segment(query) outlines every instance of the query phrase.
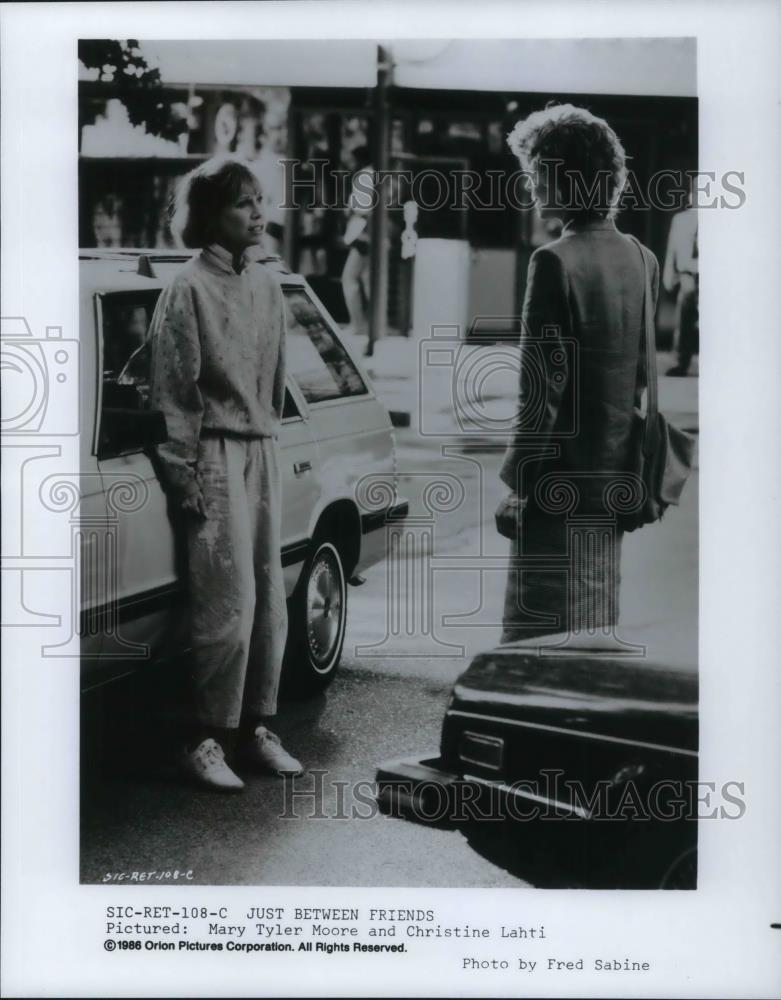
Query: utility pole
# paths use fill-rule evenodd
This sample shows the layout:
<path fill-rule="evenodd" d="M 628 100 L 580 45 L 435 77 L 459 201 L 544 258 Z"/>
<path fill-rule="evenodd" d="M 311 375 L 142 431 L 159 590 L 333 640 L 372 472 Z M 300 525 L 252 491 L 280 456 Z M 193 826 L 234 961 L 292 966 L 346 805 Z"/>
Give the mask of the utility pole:
<path fill-rule="evenodd" d="M 388 219 L 382 183 L 375 185 L 377 201 L 372 214 L 370 329 L 366 354 L 372 356 L 376 342 L 384 333 L 387 316 L 388 282 L 388 254 L 387 249 Z M 377 46 L 377 83 L 374 94 L 373 109 L 374 136 L 372 145 L 373 165 L 380 177 L 386 177 L 389 168 L 390 146 L 390 111 L 389 90 L 392 79 L 392 62 L 390 50 L 383 46 Z"/>

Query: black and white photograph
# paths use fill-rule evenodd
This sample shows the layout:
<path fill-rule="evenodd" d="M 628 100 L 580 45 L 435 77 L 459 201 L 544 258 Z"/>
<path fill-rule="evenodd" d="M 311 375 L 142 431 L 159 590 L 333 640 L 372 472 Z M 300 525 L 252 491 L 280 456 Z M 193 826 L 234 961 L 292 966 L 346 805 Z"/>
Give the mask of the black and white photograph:
<path fill-rule="evenodd" d="M 35 860 L 30 900 L 65 883 L 57 930 L 94 956 L 79 974 L 71 948 L 61 991 L 29 967 L 39 936 L 13 932 L 13 995 L 228 995 L 642 995 L 774 995 L 779 979 L 778 821 L 774 657 L 778 527 L 770 515 L 777 478 L 772 261 L 779 259 L 766 198 L 778 165 L 759 153 L 769 41 L 731 93 L 712 53 L 728 49 L 729 17 L 700 32 L 694 1 L 636 30 L 625 5 L 568 4 L 546 19 L 539 5 L 488 4 L 485 18 L 457 2 L 421 8 L 386 3 L 359 26 L 358 4 L 224 4 L 224 26 L 215 5 L 110 5 L 92 20 L 78 3 L 49 26 L 53 61 L 11 105 L 21 47 L 3 72 L 4 248 L 2 335 L 4 734 L 4 831 Z M 734 68 L 750 64 L 749 40 L 779 21 L 777 6 L 756 2 L 734 39 Z M 36 30 L 25 4 L 11 4 L 10 33 L 31 46 Z M 747 966 L 742 975 L 721 968 L 736 934 Z M 21 867 L 4 891 L 5 921 L 24 887 Z M 39 837 L 45 826 L 61 846 L 48 855 Z M 778 152 L 777 116 L 762 138 Z M 726 149 L 721 126 L 746 136 Z M 55 126 L 56 79 L 67 80 Z"/>
<path fill-rule="evenodd" d="M 82 464 L 95 488 L 81 498 L 82 877 L 87 883 L 164 858 L 200 883 L 695 888 L 697 867 L 698 634 L 698 125 L 695 39 L 573 41 L 225 42 L 79 41 L 79 255 L 82 398 Z M 567 59 L 567 90 L 520 89 L 517 66 L 528 76 Z M 317 86 L 279 84 L 305 64 Z M 664 97 L 647 70 L 667 63 Z M 620 92 L 627 60 L 635 64 L 631 95 Z"/>

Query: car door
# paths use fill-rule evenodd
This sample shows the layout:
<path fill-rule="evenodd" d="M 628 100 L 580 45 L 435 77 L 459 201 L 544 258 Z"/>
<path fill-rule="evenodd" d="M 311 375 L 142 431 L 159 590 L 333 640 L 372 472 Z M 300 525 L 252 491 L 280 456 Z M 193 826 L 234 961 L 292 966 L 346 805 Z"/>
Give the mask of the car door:
<path fill-rule="evenodd" d="M 387 411 L 376 397 L 369 383 L 339 339 L 336 327 L 322 304 L 306 283 L 283 283 L 287 316 L 287 369 L 306 403 L 309 420 L 318 449 L 321 467 L 320 478 L 324 499 L 329 502 L 343 497 L 356 503 L 356 489 L 361 478 L 369 474 L 387 474 L 389 486 L 395 485 L 393 434 Z"/>
<path fill-rule="evenodd" d="M 99 418 L 100 375 L 98 338 L 96 328 L 96 297 L 86 293 L 81 300 L 80 385 L 80 475 L 77 555 L 79 566 L 79 637 L 83 679 L 96 676 L 103 651 L 103 636 L 108 598 L 103 570 L 108 522 L 104 491 L 97 460 L 96 447 Z"/>
<path fill-rule="evenodd" d="M 286 594 L 291 596 L 307 554 L 315 515 L 321 501 L 321 466 L 319 452 L 307 415 L 306 403 L 290 379 L 286 391 L 280 441 L 283 494 L 282 545 L 281 555 L 284 571 Z"/>
<path fill-rule="evenodd" d="M 164 657 L 186 647 L 185 592 L 180 580 L 183 560 L 168 512 L 167 501 L 156 474 L 142 423 L 148 415 L 149 354 L 141 349 L 160 288 L 143 288 L 97 294 L 95 304 L 100 379 L 95 450 L 108 514 L 106 536 L 101 542 L 103 567 L 99 613 L 90 614 L 87 628 L 100 634 L 102 659 L 140 660 Z M 292 593 L 307 555 L 315 514 L 321 499 L 320 459 L 305 400 L 292 379 L 286 390 L 280 441 L 283 484 L 282 558 L 287 596 Z"/>
<path fill-rule="evenodd" d="M 142 661 L 160 656 L 181 647 L 184 636 L 183 592 L 179 582 L 179 560 L 165 496 L 151 460 L 148 428 L 149 355 L 145 350 L 137 351 L 144 341 L 160 288 L 153 287 L 102 293 L 96 297 L 100 382 L 96 452 L 107 507 L 107 532 L 105 569 L 110 611 L 104 622 L 102 656 Z"/>

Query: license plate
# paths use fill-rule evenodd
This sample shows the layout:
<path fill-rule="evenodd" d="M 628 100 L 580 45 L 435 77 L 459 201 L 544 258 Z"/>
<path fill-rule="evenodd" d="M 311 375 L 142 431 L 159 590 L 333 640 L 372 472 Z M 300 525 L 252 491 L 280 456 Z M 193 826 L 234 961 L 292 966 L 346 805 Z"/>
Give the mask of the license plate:
<path fill-rule="evenodd" d="M 476 764 L 482 767 L 497 771 L 501 770 L 503 766 L 504 750 L 504 739 L 470 731 L 463 731 L 460 738 L 459 747 L 459 758 L 463 763 Z"/>

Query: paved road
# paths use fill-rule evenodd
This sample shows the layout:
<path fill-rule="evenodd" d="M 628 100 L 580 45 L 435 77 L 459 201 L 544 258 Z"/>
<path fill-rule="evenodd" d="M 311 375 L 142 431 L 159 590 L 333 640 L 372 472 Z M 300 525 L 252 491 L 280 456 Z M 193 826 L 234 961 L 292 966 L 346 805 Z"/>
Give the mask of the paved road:
<path fill-rule="evenodd" d="M 111 695 L 113 704 L 107 707 L 112 733 L 101 744 L 113 752 L 102 768 L 95 763 L 85 778 L 82 812 L 82 881 L 99 882 L 107 871 L 193 868 L 198 884 L 445 886 L 518 886 L 524 884 L 474 852 L 460 832 L 434 829 L 382 815 L 371 809 L 371 784 L 378 760 L 413 752 L 436 736 L 448 693 L 447 679 L 429 674 L 426 661 L 418 661 L 418 677 L 386 674 L 381 663 L 368 668 L 348 658 L 336 683 L 325 697 L 287 707 L 278 729 L 286 745 L 312 768 L 324 773 L 305 776 L 286 788 L 297 793 L 295 800 L 285 799 L 285 782 L 262 776 L 249 776 L 246 791 L 237 797 L 216 795 L 155 774 L 157 741 L 149 736 L 133 750 L 133 725 L 123 725 L 124 710 L 150 704 L 149 686 Z M 368 818 L 349 818 L 355 809 Z"/>

